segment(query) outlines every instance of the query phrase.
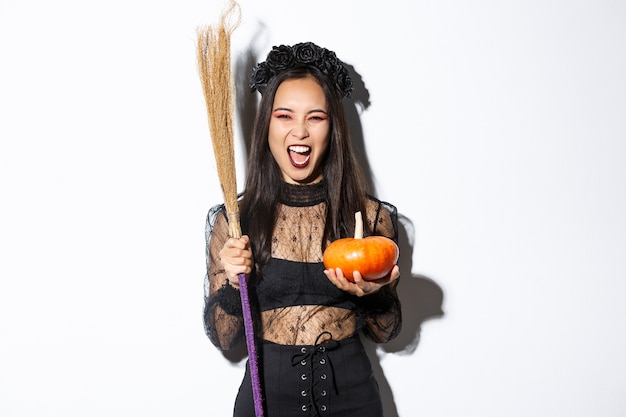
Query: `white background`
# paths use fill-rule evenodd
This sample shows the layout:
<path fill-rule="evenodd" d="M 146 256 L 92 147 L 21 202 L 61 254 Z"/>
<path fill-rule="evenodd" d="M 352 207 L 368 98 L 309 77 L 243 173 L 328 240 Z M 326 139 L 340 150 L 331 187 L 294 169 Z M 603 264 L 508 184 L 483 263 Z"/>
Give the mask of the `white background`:
<path fill-rule="evenodd" d="M 243 20 L 233 36 L 233 60 L 251 51 L 263 58 L 272 45 L 311 41 L 333 50 L 362 77 L 371 105 L 359 108 L 361 149 L 367 156 L 377 196 L 396 205 L 404 219 L 401 266 L 405 327 L 398 340 L 372 351 L 389 417 L 625 417 L 626 409 L 626 2 L 604 0 L 544 1 L 398 1 L 376 2 L 325 0 L 302 2 L 241 0 Z M 204 336 L 201 317 L 204 268 L 204 217 L 209 207 L 221 200 L 195 58 L 196 27 L 216 22 L 225 2 L 181 0 L 38 1 L 0 0 L 0 416 L 229 416 L 243 370 L 243 362 L 230 363 Z M 242 134 L 238 130 L 238 175 L 243 173 Z"/>

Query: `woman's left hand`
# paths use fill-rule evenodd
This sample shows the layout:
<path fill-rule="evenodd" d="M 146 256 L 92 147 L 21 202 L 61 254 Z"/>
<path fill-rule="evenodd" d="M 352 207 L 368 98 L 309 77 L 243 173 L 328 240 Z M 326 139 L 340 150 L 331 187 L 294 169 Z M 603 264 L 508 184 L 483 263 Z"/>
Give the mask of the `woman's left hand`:
<path fill-rule="evenodd" d="M 398 265 L 395 265 L 392 270 L 387 276 L 377 280 L 371 281 L 365 281 L 357 270 L 353 272 L 354 283 L 345 278 L 341 269 L 340 268 L 330 269 L 326 269 L 324 272 L 328 279 L 336 286 L 340 289 L 349 293 L 360 297 L 378 292 L 382 287 L 391 283 L 399 278 L 400 274 Z"/>

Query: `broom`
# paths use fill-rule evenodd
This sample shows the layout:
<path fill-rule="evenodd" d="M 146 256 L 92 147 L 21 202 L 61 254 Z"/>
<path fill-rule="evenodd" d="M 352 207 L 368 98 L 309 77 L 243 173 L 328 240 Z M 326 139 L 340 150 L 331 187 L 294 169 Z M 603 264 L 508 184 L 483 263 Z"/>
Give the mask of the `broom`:
<path fill-rule="evenodd" d="M 230 36 L 240 22 L 240 6 L 233 0 L 223 13 L 218 27 L 206 27 L 198 29 L 197 57 L 201 82 L 205 99 L 214 154 L 228 219 L 229 235 L 234 238 L 239 238 L 242 234 L 240 226 L 235 167 L 232 113 L 234 109 L 234 90 L 231 77 L 230 60 Z M 244 322 L 244 327 L 248 352 L 255 412 L 256 417 L 263 417 L 262 398 L 252 320 L 247 284 L 244 273 L 238 276 Z M 229 23 L 229 19 L 234 12 L 237 12 L 236 20 Z"/>

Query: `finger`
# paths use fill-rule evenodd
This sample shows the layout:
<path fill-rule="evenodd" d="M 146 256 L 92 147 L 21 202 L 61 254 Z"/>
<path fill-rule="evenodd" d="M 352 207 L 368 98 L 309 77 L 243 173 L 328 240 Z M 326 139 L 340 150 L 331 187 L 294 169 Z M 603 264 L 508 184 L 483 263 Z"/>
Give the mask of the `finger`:
<path fill-rule="evenodd" d="M 339 279 L 342 280 L 347 279 L 344 275 L 344 274 L 341 268 L 338 267 L 334 269 L 335 276 Z"/>
<path fill-rule="evenodd" d="M 325 274 L 330 281 L 337 287 L 342 290 L 347 291 L 351 288 L 348 287 L 352 284 L 344 277 L 342 270 L 339 268 L 331 268 L 324 271 Z"/>
<path fill-rule="evenodd" d="M 251 263 L 252 257 L 252 252 L 249 247 L 241 246 L 241 242 L 231 245 L 228 241 L 220 251 L 219 254 L 223 261 L 225 260 L 229 260 L 233 261 L 237 258 L 245 259 L 246 261 Z"/>
<path fill-rule="evenodd" d="M 343 274 L 343 272 L 339 269 L 342 278 L 340 283 L 339 288 L 354 295 L 361 297 L 365 294 L 363 287 L 367 286 L 367 282 L 363 280 L 362 275 L 357 271 L 353 271 L 351 280 L 347 279 Z"/>
<path fill-rule="evenodd" d="M 400 276 L 400 270 L 398 265 L 395 265 L 393 269 L 392 268 L 391 276 L 392 280 L 395 280 L 399 278 Z"/>
<path fill-rule="evenodd" d="M 323 271 L 326 276 L 330 279 L 334 279 L 335 277 L 335 272 L 332 268 L 330 269 L 326 269 Z"/>
<path fill-rule="evenodd" d="M 355 281 L 356 286 L 359 288 L 360 292 L 361 293 L 356 295 L 367 295 L 375 293 L 379 291 L 383 286 L 389 284 L 388 277 L 377 280 L 365 280 L 359 272 L 355 271 L 353 274 Z"/>
<path fill-rule="evenodd" d="M 247 245 L 247 242 L 241 239 L 229 238 L 225 243 L 224 247 L 241 249 L 245 249 Z"/>
<path fill-rule="evenodd" d="M 395 265 L 392 269 L 389 274 L 384 277 L 381 278 L 376 280 L 370 281 L 381 285 L 382 286 L 389 284 L 396 280 L 400 277 L 400 271 L 398 265 Z"/>
<path fill-rule="evenodd" d="M 400 272 L 399 268 L 396 264 L 392 269 L 390 273 L 386 276 L 380 279 L 375 281 L 376 282 L 380 284 L 382 286 L 390 284 L 395 281 L 400 277 Z"/>
<path fill-rule="evenodd" d="M 338 274 L 336 269 L 330 268 L 331 269 L 326 269 L 324 272 L 328 279 L 335 285 L 339 287 L 341 284 Z M 339 270 L 339 274 L 341 274 L 341 270 Z"/>

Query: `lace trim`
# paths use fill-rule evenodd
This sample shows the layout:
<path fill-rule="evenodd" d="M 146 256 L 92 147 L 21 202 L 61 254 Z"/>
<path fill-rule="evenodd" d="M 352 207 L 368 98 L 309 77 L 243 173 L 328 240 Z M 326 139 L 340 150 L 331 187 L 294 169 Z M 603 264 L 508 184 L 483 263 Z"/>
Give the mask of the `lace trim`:
<path fill-rule="evenodd" d="M 318 183 L 307 185 L 301 185 L 286 183 L 282 182 L 279 192 L 278 201 L 282 204 L 294 207 L 303 207 L 316 205 L 326 201 L 327 191 L 327 182 L 323 180 Z"/>

